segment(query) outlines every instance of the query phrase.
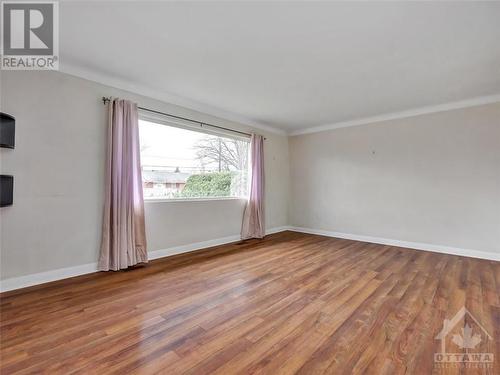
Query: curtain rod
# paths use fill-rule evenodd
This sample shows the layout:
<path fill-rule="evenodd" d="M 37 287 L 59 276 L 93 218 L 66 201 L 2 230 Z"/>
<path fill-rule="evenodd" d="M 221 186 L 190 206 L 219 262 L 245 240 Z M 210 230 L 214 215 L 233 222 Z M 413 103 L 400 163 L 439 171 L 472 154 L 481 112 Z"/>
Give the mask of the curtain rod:
<path fill-rule="evenodd" d="M 171 114 L 150 109 L 138 106 L 138 109 L 150 112 L 183 120 L 199 124 L 201 127 L 206 126 L 207 126 L 228 131 L 244 135 L 250 137 L 251 135 L 252 134 L 248 133 L 219 126 L 199 121 L 183 117 Z M 111 98 L 102 96 L 102 100 L 104 105 L 112 100 L 111 99 Z"/>

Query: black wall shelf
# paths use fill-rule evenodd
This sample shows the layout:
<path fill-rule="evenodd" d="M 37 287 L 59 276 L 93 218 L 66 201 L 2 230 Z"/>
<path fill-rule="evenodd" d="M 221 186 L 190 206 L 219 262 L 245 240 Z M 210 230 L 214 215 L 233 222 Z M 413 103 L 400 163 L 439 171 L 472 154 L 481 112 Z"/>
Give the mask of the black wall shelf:
<path fill-rule="evenodd" d="M 15 118 L 8 114 L 0 112 L 0 147 L 14 149 L 15 145 Z"/>
<path fill-rule="evenodd" d="M 12 175 L 0 175 L 0 207 L 12 206 L 13 202 L 13 189 L 14 179 Z"/>

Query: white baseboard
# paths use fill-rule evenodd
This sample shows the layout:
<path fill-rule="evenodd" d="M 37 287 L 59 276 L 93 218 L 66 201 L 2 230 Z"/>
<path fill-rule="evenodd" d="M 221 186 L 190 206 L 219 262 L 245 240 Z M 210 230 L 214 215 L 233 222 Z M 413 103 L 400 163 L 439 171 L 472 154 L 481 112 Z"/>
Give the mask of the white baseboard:
<path fill-rule="evenodd" d="M 322 230 L 308 228 L 288 226 L 282 226 L 269 229 L 265 233 L 270 234 L 280 232 L 287 230 L 299 232 L 353 240 L 407 248 L 468 257 L 498 261 L 500 261 L 500 254 L 475 250 L 458 248 L 447 246 L 413 242 L 390 239 Z M 23 276 L 11 278 L 0 281 L 0 292 L 4 292 L 17 289 L 96 272 L 97 272 L 97 263 L 91 263 L 82 265 L 54 270 Z M 238 234 L 230 236 L 164 249 L 152 251 L 148 254 L 150 260 L 203 249 L 214 246 L 217 246 L 233 242 L 239 241 L 240 237 Z"/>
<path fill-rule="evenodd" d="M 157 250 L 149 252 L 148 255 L 149 260 L 152 260 L 170 256 L 193 251 L 200 250 L 210 247 L 226 244 L 240 240 L 240 236 L 234 235 L 211 240 L 210 240 L 184 245 L 174 247 L 170 248 Z"/>
<path fill-rule="evenodd" d="M 82 265 L 64 268 L 28 275 L 6 279 L 0 281 L 0 292 L 3 292 L 18 289 L 49 282 L 68 278 L 82 275 L 90 273 L 97 272 L 97 263 L 91 263 Z"/>
<path fill-rule="evenodd" d="M 0 292 L 4 292 L 50 282 L 91 273 L 97 272 L 97 263 L 91 263 L 77 266 L 64 268 L 23 276 L 6 279 L 0 281 Z M 217 246 L 241 240 L 239 234 L 226 237 L 178 246 L 166 249 L 157 250 L 149 252 L 148 256 L 150 260 L 203 249 L 210 247 Z M 265 234 L 271 234 L 287 230 L 289 227 L 284 226 L 267 229 Z"/>
<path fill-rule="evenodd" d="M 362 235 L 348 234 L 339 232 L 322 230 L 307 228 L 289 226 L 288 230 L 297 232 L 321 235 L 331 237 L 340 238 L 373 243 L 400 247 L 426 251 L 441 253 L 445 254 L 463 256 L 489 260 L 500 261 L 500 253 L 495 253 L 475 250 L 458 248 L 447 246 L 413 242 L 391 239 L 367 236 Z"/>

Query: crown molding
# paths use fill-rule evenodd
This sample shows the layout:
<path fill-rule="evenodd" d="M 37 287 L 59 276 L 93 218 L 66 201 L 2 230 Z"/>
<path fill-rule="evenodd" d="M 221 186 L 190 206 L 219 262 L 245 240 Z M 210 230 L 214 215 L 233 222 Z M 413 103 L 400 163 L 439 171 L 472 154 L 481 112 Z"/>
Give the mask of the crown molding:
<path fill-rule="evenodd" d="M 254 128 L 281 135 L 287 135 L 286 131 L 267 124 L 255 121 L 238 114 L 173 94 L 155 89 L 142 85 L 80 66 L 67 61 L 60 64 L 60 72 L 126 91 L 168 103 L 213 116 L 226 120 L 233 121 Z"/>
<path fill-rule="evenodd" d="M 423 107 L 397 112 L 388 113 L 374 116 L 327 124 L 287 131 L 264 123 L 253 120 L 241 115 L 170 93 L 151 88 L 144 85 L 139 85 L 129 81 L 80 66 L 67 61 L 60 65 L 60 71 L 64 73 L 115 88 L 128 91 L 132 93 L 148 97 L 226 120 L 233 121 L 257 129 L 280 135 L 284 135 L 293 136 L 314 133 L 342 128 L 369 124 L 379 122 L 411 117 L 422 115 L 500 102 L 500 94 L 479 97 L 432 106 Z"/>
<path fill-rule="evenodd" d="M 356 126 L 391 120 L 411 117 L 421 115 L 458 109 L 471 107 L 498 102 L 500 102 L 500 94 L 497 95 L 485 96 L 459 101 L 442 104 L 434 106 L 429 106 L 398 112 L 389 113 L 375 116 L 334 123 L 300 129 L 289 132 L 290 136 L 300 135 L 314 133 L 341 128 Z"/>

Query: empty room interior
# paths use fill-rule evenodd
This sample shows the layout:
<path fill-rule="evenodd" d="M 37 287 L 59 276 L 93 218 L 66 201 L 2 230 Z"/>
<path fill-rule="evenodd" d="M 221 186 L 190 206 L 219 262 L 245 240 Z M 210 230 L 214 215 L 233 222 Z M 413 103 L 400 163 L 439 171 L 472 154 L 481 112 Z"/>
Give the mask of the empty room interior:
<path fill-rule="evenodd" d="M 500 1 L 46 1 L 1 1 L 0 112 L 0 374 L 500 374 Z"/>

